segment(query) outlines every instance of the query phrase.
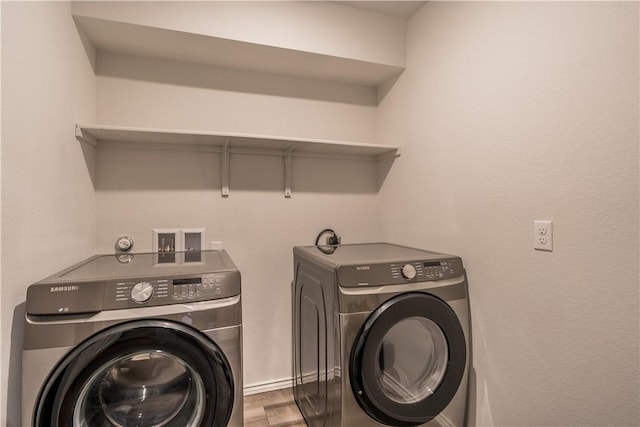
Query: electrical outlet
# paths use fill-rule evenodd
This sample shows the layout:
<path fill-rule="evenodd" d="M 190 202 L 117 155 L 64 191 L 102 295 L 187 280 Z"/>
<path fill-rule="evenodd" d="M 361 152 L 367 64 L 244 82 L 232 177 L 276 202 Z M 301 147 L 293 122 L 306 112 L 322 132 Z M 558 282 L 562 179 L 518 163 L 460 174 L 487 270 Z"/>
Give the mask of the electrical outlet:
<path fill-rule="evenodd" d="M 335 236 L 331 235 L 333 236 L 327 236 L 326 239 L 326 245 L 330 246 L 334 246 L 342 244 L 341 243 L 341 237 L 336 235 Z"/>
<path fill-rule="evenodd" d="M 553 249 L 553 234 L 552 221 L 544 220 L 534 220 L 533 235 L 534 239 L 533 246 L 535 250 L 552 251 Z"/>

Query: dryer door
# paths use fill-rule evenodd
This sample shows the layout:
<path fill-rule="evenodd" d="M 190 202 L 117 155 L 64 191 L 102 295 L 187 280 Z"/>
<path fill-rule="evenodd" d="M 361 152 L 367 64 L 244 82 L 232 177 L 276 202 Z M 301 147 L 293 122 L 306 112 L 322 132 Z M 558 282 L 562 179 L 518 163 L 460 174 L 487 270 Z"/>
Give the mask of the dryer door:
<path fill-rule="evenodd" d="M 97 427 L 110 426 L 222 427 L 227 425 L 233 406 L 234 386 L 231 368 L 223 353 L 211 339 L 187 325 L 164 320 L 141 320 L 117 325 L 92 336 L 69 353 L 48 379 L 39 396 L 34 415 L 34 427 L 77 426 Z"/>
<path fill-rule="evenodd" d="M 357 336 L 350 358 L 350 380 L 354 395 L 360 406 L 370 417 L 383 424 L 397 426 L 416 426 L 427 422 L 439 414 L 449 403 L 454 396 L 462 380 L 466 362 L 466 344 L 463 330 L 455 313 L 445 302 L 434 296 L 424 293 L 412 292 L 399 295 L 385 302 L 370 315 Z"/>

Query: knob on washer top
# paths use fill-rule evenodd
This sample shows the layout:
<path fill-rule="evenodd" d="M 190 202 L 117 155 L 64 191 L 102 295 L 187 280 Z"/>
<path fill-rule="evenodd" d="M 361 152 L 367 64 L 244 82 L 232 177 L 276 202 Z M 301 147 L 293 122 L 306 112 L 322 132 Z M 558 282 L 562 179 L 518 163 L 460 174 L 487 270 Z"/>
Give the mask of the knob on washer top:
<path fill-rule="evenodd" d="M 117 239 L 116 244 L 116 248 L 118 251 L 127 252 L 131 250 L 133 246 L 134 242 L 132 237 L 128 236 L 122 236 Z"/>
<path fill-rule="evenodd" d="M 415 267 L 411 264 L 405 264 L 402 268 L 401 272 L 403 277 L 406 279 L 410 280 L 416 277 L 416 271 Z"/>
<path fill-rule="evenodd" d="M 139 303 L 143 303 L 149 300 L 153 293 L 153 287 L 151 283 L 147 282 L 140 282 L 135 284 L 131 290 L 131 297 L 135 302 Z"/>

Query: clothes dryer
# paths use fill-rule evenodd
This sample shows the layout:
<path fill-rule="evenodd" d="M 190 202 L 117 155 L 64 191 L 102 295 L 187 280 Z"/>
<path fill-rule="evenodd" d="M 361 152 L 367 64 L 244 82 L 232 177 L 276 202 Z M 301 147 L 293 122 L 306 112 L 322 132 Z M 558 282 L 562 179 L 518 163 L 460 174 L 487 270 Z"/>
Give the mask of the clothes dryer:
<path fill-rule="evenodd" d="M 29 287 L 27 292 L 23 360 L 23 425 L 38 427 L 74 426 L 110 427 L 115 426 L 217 427 L 243 426 L 241 288 L 240 273 L 225 250 L 164 254 L 152 253 L 95 256 Z"/>
<path fill-rule="evenodd" d="M 294 397 L 309 427 L 430 426 L 463 426 L 465 419 L 470 347 L 468 302 L 466 274 L 460 257 L 409 248 L 385 243 L 319 247 L 294 247 Z"/>

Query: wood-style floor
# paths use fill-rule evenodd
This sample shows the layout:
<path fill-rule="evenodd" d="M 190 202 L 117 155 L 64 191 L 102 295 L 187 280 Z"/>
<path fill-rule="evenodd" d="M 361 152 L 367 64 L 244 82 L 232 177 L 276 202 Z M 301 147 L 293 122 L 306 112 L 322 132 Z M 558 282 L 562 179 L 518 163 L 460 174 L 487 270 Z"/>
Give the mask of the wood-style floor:
<path fill-rule="evenodd" d="M 245 396 L 244 397 L 244 427 L 306 427 L 306 424 L 294 400 L 291 388 L 278 390 Z"/>

